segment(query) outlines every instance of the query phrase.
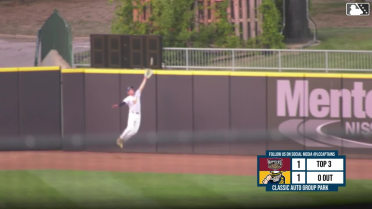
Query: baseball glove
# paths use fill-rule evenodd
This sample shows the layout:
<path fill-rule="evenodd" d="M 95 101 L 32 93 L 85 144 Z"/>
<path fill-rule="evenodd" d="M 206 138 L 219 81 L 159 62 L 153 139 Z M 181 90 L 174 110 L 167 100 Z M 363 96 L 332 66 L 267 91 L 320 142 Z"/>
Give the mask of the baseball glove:
<path fill-rule="evenodd" d="M 152 70 L 149 69 L 145 71 L 145 74 L 144 74 L 147 79 L 149 79 L 152 75 L 153 74 Z"/>

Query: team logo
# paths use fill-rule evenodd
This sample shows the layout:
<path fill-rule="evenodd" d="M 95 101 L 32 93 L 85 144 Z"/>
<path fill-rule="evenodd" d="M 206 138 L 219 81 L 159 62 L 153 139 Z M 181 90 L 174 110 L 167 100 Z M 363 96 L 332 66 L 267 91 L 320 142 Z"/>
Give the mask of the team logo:
<path fill-rule="evenodd" d="M 368 3 L 346 3 L 346 15 L 349 16 L 369 16 L 370 14 L 370 4 Z"/>
<path fill-rule="evenodd" d="M 262 182 L 262 184 L 285 184 L 285 176 L 284 176 L 282 171 L 273 171 L 268 175 L 266 176 Z"/>
<path fill-rule="evenodd" d="M 268 167 L 269 168 L 275 171 L 280 170 L 278 169 L 282 168 L 283 163 L 282 159 L 277 159 L 271 160 L 273 159 L 267 159 Z"/>
<path fill-rule="evenodd" d="M 271 170 L 267 176 L 263 179 L 261 183 L 264 184 L 285 184 L 285 176 L 283 175 L 284 171 L 279 171 L 282 169 L 283 165 L 283 159 L 267 159 L 267 167 Z"/>

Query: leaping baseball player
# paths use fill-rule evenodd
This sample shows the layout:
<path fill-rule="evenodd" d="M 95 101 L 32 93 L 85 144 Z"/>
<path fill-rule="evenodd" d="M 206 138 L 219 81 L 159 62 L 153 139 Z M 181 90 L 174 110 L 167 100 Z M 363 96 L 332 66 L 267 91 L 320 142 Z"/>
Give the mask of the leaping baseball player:
<path fill-rule="evenodd" d="M 122 149 L 124 148 L 124 143 L 127 141 L 138 132 L 140 126 L 141 118 L 141 94 L 146 84 L 147 80 L 151 77 L 152 73 L 152 71 L 151 70 L 147 70 L 144 75 L 143 81 L 142 82 L 136 92 L 133 86 L 129 86 L 127 89 L 127 97 L 124 98 L 121 103 L 112 105 L 113 109 L 126 105 L 129 107 L 128 119 L 126 128 L 116 141 L 117 145 Z"/>

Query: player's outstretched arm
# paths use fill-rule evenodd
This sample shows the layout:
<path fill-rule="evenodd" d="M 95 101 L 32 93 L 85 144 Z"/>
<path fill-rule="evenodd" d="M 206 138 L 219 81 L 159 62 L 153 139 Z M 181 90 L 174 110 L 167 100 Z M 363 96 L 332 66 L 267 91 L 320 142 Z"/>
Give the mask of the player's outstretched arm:
<path fill-rule="evenodd" d="M 126 104 L 125 102 L 120 102 L 122 103 L 112 105 L 113 110 L 114 109 L 122 106 Z"/>
<path fill-rule="evenodd" d="M 143 90 L 145 86 L 147 81 L 147 77 L 145 75 L 143 79 L 143 80 L 139 88 L 137 89 L 142 93 Z"/>

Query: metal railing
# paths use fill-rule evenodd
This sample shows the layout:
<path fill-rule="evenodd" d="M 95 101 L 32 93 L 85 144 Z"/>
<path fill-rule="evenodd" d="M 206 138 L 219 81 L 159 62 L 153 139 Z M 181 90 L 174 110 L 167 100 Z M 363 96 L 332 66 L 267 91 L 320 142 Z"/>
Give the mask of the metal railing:
<path fill-rule="evenodd" d="M 163 66 L 165 69 L 202 70 L 231 70 L 235 71 L 239 70 L 258 71 L 297 71 L 334 72 L 338 71 L 343 72 L 347 71 L 354 72 L 372 72 L 372 51 L 338 50 L 320 50 L 298 49 L 237 49 L 215 48 L 163 48 Z M 89 46 L 80 46 L 74 48 L 74 62 L 76 67 L 84 67 L 90 65 L 90 53 Z"/>
<path fill-rule="evenodd" d="M 90 58 L 91 54 L 90 51 L 90 47 L 88 43 L 84 44 L 73 45 L 73 67 L 89 67 L 90 65 Z"/>

